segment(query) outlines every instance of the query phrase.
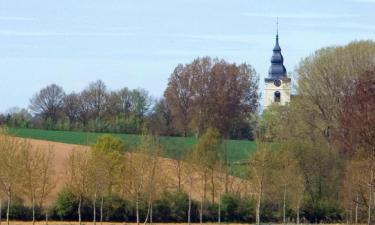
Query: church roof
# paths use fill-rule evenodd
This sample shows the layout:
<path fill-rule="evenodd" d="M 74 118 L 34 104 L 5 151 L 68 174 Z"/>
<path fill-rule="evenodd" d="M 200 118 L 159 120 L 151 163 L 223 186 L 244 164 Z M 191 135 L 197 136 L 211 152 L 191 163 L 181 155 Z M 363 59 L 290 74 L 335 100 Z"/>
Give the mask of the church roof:
<path fill-rule="evenodd" d="M 285 67 L 283 63 L 284 60 L 282 55 L 281 53 L 281 49 L 279 43 L 279 37 L 277 33 L 276 37 L 276 41 L 275 46 L 273 49 L 273 54 L 271 58 L 271 65 L 269 69 L 269 74 L 267 79 L 273 79 L 271 80 L 278 79 L 286 79 L 287 77 L 287 72 Z"/>

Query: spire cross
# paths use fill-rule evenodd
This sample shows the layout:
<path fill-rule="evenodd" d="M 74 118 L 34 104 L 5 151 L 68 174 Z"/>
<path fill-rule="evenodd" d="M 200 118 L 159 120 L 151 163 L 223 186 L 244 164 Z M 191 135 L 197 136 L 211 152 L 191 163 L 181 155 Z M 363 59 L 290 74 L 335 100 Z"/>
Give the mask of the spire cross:
<path fill-rule="evenodd" d="M 278 21 L 278 17 L 277 16 L 276 26 L 277 30 L 276 28 L 277 34 L 278 37 L 278 25 L 279 25 Z"/>

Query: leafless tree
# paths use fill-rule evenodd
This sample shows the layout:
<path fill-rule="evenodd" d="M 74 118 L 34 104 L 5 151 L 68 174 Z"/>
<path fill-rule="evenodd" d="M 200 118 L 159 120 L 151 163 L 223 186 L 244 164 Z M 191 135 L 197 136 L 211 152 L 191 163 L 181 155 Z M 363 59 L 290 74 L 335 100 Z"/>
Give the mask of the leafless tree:
<path fill-rule="evenodd" d="M 59 86 L 55 84 L 52 84 L 42 89 L 36 94 L 34 96 L 30 101 L 30 109 L 31 109 L 33 113 L 40 115 L 45 119 L 49 118 L 54 122 L 58 121 L 59 115 L 57 115 L 61 112 L 63 105 L 65 94 L 64 90 Z"/>

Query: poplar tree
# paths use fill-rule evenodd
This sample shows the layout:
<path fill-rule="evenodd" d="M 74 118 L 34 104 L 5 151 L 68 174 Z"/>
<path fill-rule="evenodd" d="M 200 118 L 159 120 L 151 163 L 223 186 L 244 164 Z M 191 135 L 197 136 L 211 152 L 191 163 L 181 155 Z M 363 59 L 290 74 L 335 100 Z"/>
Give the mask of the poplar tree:
<path fill-rule="evenodd" d="M 88 192 L 89 184 L 90 186 L 89 179 L 90 164 L 89 159 L 90 155 L 88 150 L 82 149 L 77 148 L 72 150 L 68 158 L 66 163 L 67 167 L 68 180 L 67 181 L 67 186 L 72 192 L 78 200 L 78 209 L 77 209 L 79 224 L 81 225 L 82 219 L 81 210 L 83 199 Z"/>
<path fill-rule="evenodd" d="M 31 203 L 32 209 L 32 221 L 35 225 L 35 207 L 38 206 L 42 208 L 46 197 L 50 194 L 52 190 L 55 186 L 54 181 L 54 176 L 55 172 L 52 164 L 54 159 L 54 152 L 50 146 L 48 149 L 33 149 L 29 142 L 25 147 L 21 149 L 20 156 L 20 173 L 21 182 L 20 182 L 22 191 L 27 197 Z M 46 220 L 48 219 L 47 210 L 46 211 Z"/>

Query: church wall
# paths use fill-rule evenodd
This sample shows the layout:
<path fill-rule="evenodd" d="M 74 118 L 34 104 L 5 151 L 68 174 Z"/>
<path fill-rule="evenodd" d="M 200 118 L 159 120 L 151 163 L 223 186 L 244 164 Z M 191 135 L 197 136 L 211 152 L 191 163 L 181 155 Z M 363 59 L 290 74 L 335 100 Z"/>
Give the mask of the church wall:
<path fill-rule="evenodd" d="M 291 86 L 290 82 L 282 82 L 282 83 L 280 87 L 276 87 L 273 82 L 266 82 L 265 85 L 265 89 L 264 104 L 265 108 L 266 108 L 271 105 L 274 101 L 274 95 L 275 91 L 279 91 L 281 95 L 280 102 L 281 105 L 284 105 L 290 102 L 291 90 Z"/>

